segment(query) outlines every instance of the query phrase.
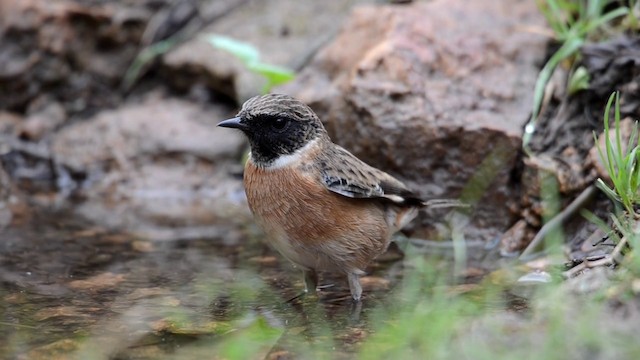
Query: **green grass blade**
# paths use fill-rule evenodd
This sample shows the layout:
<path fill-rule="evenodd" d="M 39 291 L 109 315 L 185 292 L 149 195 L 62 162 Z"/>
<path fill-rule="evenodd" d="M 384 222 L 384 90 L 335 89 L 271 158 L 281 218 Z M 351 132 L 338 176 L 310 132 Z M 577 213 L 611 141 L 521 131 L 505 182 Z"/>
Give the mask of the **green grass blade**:
<path fill-rule="evenodd" d="M 606 234 L 608 234 L 612 232 L 611 228 L 605 221 L 601 219 L 591 211 L 585 209 L 581 209 L 580 211 L 580 215 L 588 221 L 594 224 L 601 230 Z"/>
<path fill-rule="evenodd" d="M 633 197 L 633 193 L 632 178 L 631 174 L 633 170 L 637 153 L 638 148 L 634 148 L 625 156 L 623 169 L 625 184 L 624 190 L 625 188 L 628 192 L 629 196 Z"/>
<path fill-rule="evenodd" d="M 613 177 L 616 171 L 615 170 L 613 150 L 610 135 L 609 115 L 611 106 L 615 97 L 613 93 L 609 99 L 605 108 L 604 119 L 604 128 L 605 144 L 606 158 L 607 162 L 606 165 L 608 173 Z"/>
<path fill-rule="evenodd" d="M 601 10 L 603 7 L 603 2 L 599 0 L 586 0 L 586 6 L 580 6 L 580 12 L 581 18 L 587 19 L 591 19 L 596 18 L 601 14 Z"/>
<path fill-rule="evenodd" d="M 640 152 L 636 152 L 636 156 L 634 160 L 634 164 L 633 168 L 631 172 L 632 182 L 632 188 L 636 194 L 633 195 L 637 196 L 638 189 L 640 188 L 640 168 L 639 164 L 640 160 Z M 633 129 L 637 130 L 637 124 L 636 122 L 636 127 Z M 636 147 L 637 149 L 637 144 Z"/>
<path fill-rule="evenodd" d="M 556 34 L 559 40 L 566 40 L 566 35 L 569 31 L 569 27 L 566 21 L 561 14 L 568 12 L 563 11 L 557 1 L 553 0 L 545 0 L 547 7 L 540 3 L 538 6 L 541 10 L 546 19 L 548 23 Z"/>
<path fill-rule="evenodd" d="M 596 185 L 600 190 L 604 192 L 606 196 L 615 201 L 621 202 L 620 198 L 616 192 L 612 189 L 607 186 L 602 179 L 597 179 L 596 184 Z"/>
<path fill-rule="evenodd" d="M 632 128 L 630 137 L 629 138 L 627 144 L 627 148 L 625 149 L 631 149 L 635 147 L 638 133 L 638 124 L 639 123 L 635 122 Z"/>
<path fill-rule="evenodd" d="M 142 50 L 136 57 L 133 62 L 127 70 L 123 78 L 122 87 L 128 90 L 139 78 L 143 69 L 160 55 L 161 55 L 169 51 L 175 43 L 175 39 L 167 39 L 151 45 Z"/>
<path fill-rule="evenodd" d="M 625 16 L 629 13 L 629 9 L 625 7 L 621 7 L 607 13 L 600 17 L 598 17 L 586 23 L 586 25 L 583 30 L 585 35 L 589 34 L 592 31 L 609 22 L 618 17 Z"/>
<path fill-rule="evenodd" d="M 624 152 L 626 151 L 622 147 L 621 130 L 620 119 L 619 96 L 619 92 L 615 92 L 614 113 L 615 132 L 616 150 L 616 163 L 618 171 L 620 176 L 624 178 L 627 174 L 623 171 L 619 171 L 624 169 L 625 159 Z"/>

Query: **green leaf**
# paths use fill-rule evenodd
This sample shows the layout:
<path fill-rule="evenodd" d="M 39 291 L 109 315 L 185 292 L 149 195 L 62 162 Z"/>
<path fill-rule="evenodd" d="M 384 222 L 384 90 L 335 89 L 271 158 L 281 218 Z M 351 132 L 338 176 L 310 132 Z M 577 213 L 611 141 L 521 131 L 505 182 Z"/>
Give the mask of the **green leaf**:
<path fill-rule="evenodd" d="M 206 37 L 206 40 L 214 47 L 228 52 L 237 57 L 247 66 L 260 60 L 260 52 L 253 45 L 225 36 L 213 34 Z"/>
<path fill-rule="evenodd" d="M 249 69 L 254 72 L 262 75 L 274 86 L 285 83 L 291 80 L 295 77 L 295 73 L 288 69 L 283 67 L 261 63 L 253 63 L 248 65 Z"/>
<path fill-rule="evenodd" d="M 588 72 L 584 66 L 579 66 L 571 75 L 569 79 L 568 86 L 568 92 L 570 96 L 578 92 L 589 88 L 590 76 Z"/>
<path fill-rule="evenodd" d="M 205 39 L 215 47 L 228 52 L 239 58 L 243 63 L 247 69 L 254 73 L 262 76 L 266 79 L 266 83 L 262 90 L 263 93 L 268 93 L 272 87 L 283 84 L 295 78 L 295 72 L 286 68 L 260 62 L 260 55 L 258 50 L 250 44 L 233 39 L 225 36 L 217 35 L 209 35 Z"/>

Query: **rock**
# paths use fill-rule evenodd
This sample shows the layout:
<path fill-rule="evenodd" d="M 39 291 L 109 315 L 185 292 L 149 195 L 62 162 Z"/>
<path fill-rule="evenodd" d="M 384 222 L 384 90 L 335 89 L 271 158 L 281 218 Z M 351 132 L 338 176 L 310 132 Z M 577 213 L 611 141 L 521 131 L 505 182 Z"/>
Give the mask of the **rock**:
<path fill-rule="evenodd" d="M 113 228 L 127 229 L 142 234 L 149 234 L 152 239 L 165 237 L 153 235 L 153 228 L 171 227 L 178 235 L 180 227 L 195 227 L 211 225 L 221 225 L 246 224 L 251 219 L 245 199 L 241 181 L 229 175 L 229 168 L 200 162 L 178 161 L 167 161 L 158 164 L 144 163 L 139 165 L 131 172 L 112 171 L 84 192 L 88 198 L 75 209 L 79 214 L 92 221 Z M 200 233 L 200 237 L 215 233 L 213 228 L 211 231 Z"/>
<path fill-rule="evenodd" d="M 84 199 L 76 209 L 80 215 L 104 226 L 153 233 L 149 228 L 203 226 L 246 222 L 249 218 L 241 182 L 233 174 L 234 163 L 239 162 L 244 146 L 244 139 L 240 133 L 229 132 L 214 126 L 217 122 L 234 114 L 222 106 L 205 108 L 185 101 L 152 96 L 139 103 L 126 105 L 117 110 L 105 111 L 86 121 L 62 129 L 53 137 L 52 150 L 55 161 L 62 169 L 69 168 L 73 174 L 83 174 L 84 181 L 76 185 Z"/>
<path fill-rule="evenodd" d="M 544 27 L 544 20 L 533 2 L 501 0 L 467 1 L 458 0 L 416 3 L 400 6 L 363 6 L 356 9 L 345 27 L 334 41 L 320 52 L 294 82 L 279 89 L 310 104 L 324 122 L 333 139 L 364 160 L 407 181 L 428 198 L 458 197 L 475 204 L 471 225 L 466 231 L 474 238 L 492 238 L 512 224 L 519 191 L 511 179 L 521 146 L 521 133 L 531 111 L 534 84 L 546 52 L 547 38 L 525 30 L 532 27 Z M 423 224 L 433 224 L 434 220 L 422 218 Z"/>
<path fill-rule="evenodd" d="M 66 112 L 63 106 L 59 103 L 54 101 L 50 103 L 47 98 L 40 108 L 34 110 L 18 128 L 18 133 L 25 138 L 33 141 L 37 141 L 41 139 L 46 135 L 50 134 L 54 130 L 64 123 L 67 118 Z"/>
<path fill-rule="evenodd" d="M 582 271 L 575 276 L 568 279 L 563 285 L 573 293 L 580 294 L 595 293 L 599 291 L 603 291 L 605 289 L 612 291 L 611 281 L 615 276 L 614 271 L 611 267 L 605 266 L 598 266 L 596 267 L 588 268 Z"/>
<path fill-rule="evenodd" d="M 162 61 L 169 79 L 175 86 L 186 90 L 203 83 L 208 87 L 242 101 L 261 92 L 265 83 L 263 78 L 246 69 L 239 59 L 221 50 L 215 49 L 202 38 L 208 34 L 220 34 L 251 44 L 259 49 L 262 62 L 294 69 L 299 67 L 323 44 L 336 32 L 347 14 L 346 10 L 358 0 L 345 0 L 321 2 L 274 0 L 269 2 L 259 1 L 252 1 L 221 18 L 203 31 L 201 36 L 197 36 L 165 55 Z"/>
<path fill-rule="evenodd" d="M 31 207 L 27 200 L 25 195 L 18 189 L 10 175 L 5 169 L 2 157 L 2 144 L 0 138 L 0 231 L 9 226 L 19 225 L 24 223 L 29 220 L 32 212 Z"/>
<path fill-rule="evenodd" d="M 48 359 L 57 360 L 68 359 L 70 354 L 80 348 L 80 342 L 76 339 L 61 339 L 45 345 L 36 347 L 28 351 L 28 353 L 23 357 L 18 357 L 22 359 Z"/>
<path fill-rule="evenodd" d="M 234 159 L 239 157 L 244 141 L 240 133 L 225 131 L 215 126 L 218 122 L 234 114 L 223 107 L 206 109 L 191 103 L 174 99 L 166 99 L 160 96 L 150 96 L 138 104 L 126 105 L 117 110 L 105 111 L 83 122 L 65 128 L 54 136 L 52 144 L 52 151 L 57 162 L 77 172 L 90 172 L 95 169 L 108 167 L 114 163 L 124 169 L 130 168 L 134 165 L 128 162 L 143 156 L 165 156 L 188 154 L 210 160 Z"/>
<path fill-rule="evenodd" d="M 13 192 L 13 186 L 7 173 L 5 172 L 1 160 L 0 163 L 0 230 L 4 228 L 10 224 L 13 218 L 13 213 L 9 207 L 11 199 Z"/>
<path fill-rule="evenodd" d="M 79 280 L 75 280 L 71 281 L 68 285 L 71 289 L 78 290 L 100 291 L 101 290 L 111 290 L 116 287 L 125 280 L 126 276 L 122 274 L 117 274 L 109 272 L 105 272 L 91 277 L 87 279 Z"/>
<path fill-rule="evenodd" d="M 83 111 L 91 107 L 114 103 L 120 96 L 111 88 L 119 82 L 138 50 L 138 44 L 147 21 L 151 14 L 144 4 L 135 4 L 131 2 L 112 2 L 108 4 L 90 5 L 80 1 L 64 0 L 57 1 L 39 0 L 0 0 L 0 86 L 4 90 L 0 94 L 0 108 L 15 110 L 25 108 L 30 101 L 42 93 L 52 94 L 70 111 Z"/>
<path fill-rule="evenodd" d="M 585 44 L 581 49 L 582 61 L 590 76 L 589 90 L 588 94 L 592 103 L 597 99 L 605 103 L 611 94 L 615 91 L 620 91 L 620 110 L 623 117 L 628 116 L 637 117 L 640 110 L 640 38 L 632 35 L 621 34 L 617 37 L 606 41 Z M 598 108 L 597 119 L 601 118 L 604 106 Z"/>
<path fill-rule="evenodd" d="M 390 286 L 390 281 L 386 278 L 375 276 L 364 276 L 360 278 L 361 284 L 364 290 L 368 292 L 371 291 L 381 291 L 388 290 Z"/>
<path fill-rule="evenodd" d="M 500 239 L 500 254 L 503 256 L 513 256 L 517 254 L 526 247 L 535 234 L 532 234 L 530 227 L 529 229 L 525 220 L 521 219 L 515 223 L 512 227 L 503 234 Z"/>
<path fill-rule="evenodd" d="M 0 134 L 5 135 L 12 135 L 16 134 L 17 130 L 24 119 L 18 114 L 4 111 L 0 111 Z M 9 149 L 4 149 L 0 148 L 0 155 L 5 153 Z M 0 142 L 0 146 L 2 145 Z"/>
<path fill-rule="evenodd" d="M 72 306 L 62 306 L 46 308 L 37 311 L 33 316 L 37 321 L 41 321 L 48 320 L 54 318 L 75 318 L 87 317 L 91 316 L 81 311 L 86 310 L 78 307 Z"/>

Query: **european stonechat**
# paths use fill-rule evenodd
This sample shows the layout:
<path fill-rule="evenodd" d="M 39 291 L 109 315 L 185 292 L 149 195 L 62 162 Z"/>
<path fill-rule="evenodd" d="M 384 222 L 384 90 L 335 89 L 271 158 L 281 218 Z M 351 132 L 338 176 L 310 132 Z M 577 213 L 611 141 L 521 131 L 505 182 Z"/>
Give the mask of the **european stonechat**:
<path fill-rule="evenodd" d="M 303 269 L 306 291 L 312 293 L 316 291 L 318 270 L 346 273 L 352 298 L 359 302 L 362 292 L 359 277 L 370 262 L 387 250 L 392 235 L 415 217 L 419 208 L 426 204 L 403 183 L 390 175 L 365 163 L 343 148 L 333 143 L 318 117 L 307 105 L 287 95 L 270 94 L 251 98 L 245 102 L 236 117 L 220 122 L 218 126 L 239 129 L 248 137 L 251 151 L 244 170 L 244 185 L 249 206 L 256 220 L 265 232 L 271 245 L 290 261 Z"/>

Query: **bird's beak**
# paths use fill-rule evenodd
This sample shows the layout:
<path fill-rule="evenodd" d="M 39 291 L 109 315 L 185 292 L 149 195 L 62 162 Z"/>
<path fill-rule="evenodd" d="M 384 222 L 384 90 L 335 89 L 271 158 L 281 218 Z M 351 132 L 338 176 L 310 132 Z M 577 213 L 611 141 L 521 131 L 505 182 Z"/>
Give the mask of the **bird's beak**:
<path fill-rule="evenodd" d="M 221 122 L 217 124 L 217 126 L 224 127 L 228 128 L 243 129 L 245 128 L 245 124 L 241 122 L 241 117 L 237 117 L 229 119 L 228 119 Z"/>

